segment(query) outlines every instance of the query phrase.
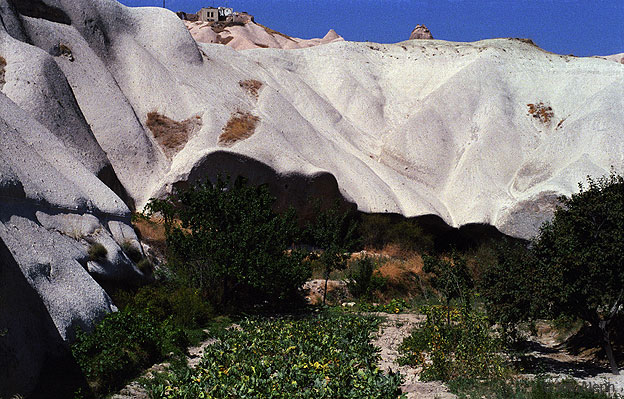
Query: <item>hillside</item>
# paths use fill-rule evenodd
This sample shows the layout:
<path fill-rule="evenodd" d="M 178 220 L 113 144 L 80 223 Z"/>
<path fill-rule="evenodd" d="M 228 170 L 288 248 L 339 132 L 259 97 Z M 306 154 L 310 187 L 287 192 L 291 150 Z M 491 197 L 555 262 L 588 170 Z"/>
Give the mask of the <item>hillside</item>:
<path fill-rule="evenodd" d="M 407 216 L 436 215 L 452 226 L 486 222 L 513 236 L 530 237 L 551 213 L 557 195 L 573 193 L 583 178 L 624 169 L 624 91 L 624 65 L 608 60 L 551 54 L 522 39 L 498 39 L 469 43 L 423 40 L 384 44 L 339 41 L 301 49 L 258 48 L 239 51 L 221 44 L 197 43 L 176 14 L 159 8 L 128 8 L 112 0 L 34 0 L 29 3 L 14 1 L 1 8 L 0 49 L 0 216 L 0 336 L 0 397 L 33 388 L 43 365 L 65 355 L 63 342 L 72 338 L 75 326 L 87 327 L 115 307 L 101 285 L 126 283 L 146 278 L 121 248 L 139 245 L 130 223 L 131 208 L 141 209 L 150 198 L 165 194 L 174 186 L 224 173 L 247 175 L 254 183 L 268 182 L 282 203 L 307 208 L 311 197 L 343 197 L 365 212 L 393 212 Z M 88 254 L 94 243 L 106 247 L 105 258 L 94 258 Z"/>
<path fill-rule="evenodd" d="M 302 39 L 289 36 L 273 30 L 265 26 L 252 22 L 236 24 L 195 22 L 185 21 L 184 22 L 192 37 L 199 43 L 214 43 L 223 44 L 238 50 L 243 50 L 257 48 L 269 48 L 292 49 L 306 48 L 345 40 L 332 29 L 323 38 L 307 39 Z"/>

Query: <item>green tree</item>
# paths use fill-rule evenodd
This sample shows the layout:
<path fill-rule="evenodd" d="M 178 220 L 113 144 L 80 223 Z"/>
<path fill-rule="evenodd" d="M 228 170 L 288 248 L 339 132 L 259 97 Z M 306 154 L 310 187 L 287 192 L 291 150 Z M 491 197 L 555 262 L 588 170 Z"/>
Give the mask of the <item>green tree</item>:
<path fill-rule="evenodd" d="M 474 286 L 474 282 L 468 270 L 465 258 L 454 251 L 449 259 L 429 256 L 423 256 L 424 264 L 423 271 L 426 273 L 432 273 L 431 282 L 433 288 L 443 297 L 446 302 L 446 307 L 448 311 L 447 320 L 450 324 L 450 304 L 452 300 L 457 300 L 463 305 L 469 305 L 471 291 Z"/>
<path fill-rule="evenodd" d="M 505 337 L 514 340 L 518 340 L 516 325 L 521 322 L 528 321 L 538 318 L 548 318 L 552 313 L 552 300 L 548 299 L 553 297 L 555 289 L 551 284 L 544 268 L 540 268 L 534 253 L 528 249 L 526 243 L 508 240 L 503 240 L 492 247 L 492 259 L 486 264 L 478 282 L 478 291 L 484 301 L 489 318 L 497 323 L 502 327 Z"/>
<path fill-rule="evenodd" d="M 152 199 L 146 207 L 146 214 L 160 213 L 164 219 L 167 239 L 168 263 L 177 274 L 212 298 L 214 303 L 224 306 L 269 302 L 275 304 L 293 297 L 309 276 L 309 271 L 302 263 L 303 255 L 296 251 L 289 250 L 299 237 L 300 233 L 293 210 L 280 215 L 272 210 L 274 199 L 266 186 L 250 186 L 242 176 L 233 181 L 219 177 L 215 183 L 208 182 L 195 185 L 186 190 L 178 190 L 164 199 Z"/>
<path fill-rule="evenodd" d="M 327 283 L 332 271 L 345 269 L 350 256 L 350 251 L 352 251 L 358 243 L 357 230 L 358 225 L 353 212 L 345 211 L 341 209 L 340 204 L 336 203 L 334 206 L 324 211 L 317 210 L 317 216 L 314 222 L 309 225 L 306 230 L 307 239 L 315 246 L 322 250 L 316 253 L 316 257 L 323 266 L 323 276 L 325 280 L 325 284 L 323 298 L 323 304 L 325 304 L 327 291 Z"/>
<path fill-rule="evenodd" d="M 546 291 L 553 297 L 541 299 L 546 303 L 552 304 L 554 315 L 563 314 L 575 316 L 588 322 L 602 337 L 602 345 L 609 360 L 613 374 L 619 374 L 611 343 L 611 333 L 614 320 L 621 312 L 624 299 L 624 178 L 611 173 L 610 177 L 603 177 L 596 180 L 588 177 L 587 187 L 579 184 L 580 192 L 569 197 L 560 197 L 561 205 L 556 210 L 553 219 L 542 226 L 533 248 L 541 273 L 555 289 Z"/>

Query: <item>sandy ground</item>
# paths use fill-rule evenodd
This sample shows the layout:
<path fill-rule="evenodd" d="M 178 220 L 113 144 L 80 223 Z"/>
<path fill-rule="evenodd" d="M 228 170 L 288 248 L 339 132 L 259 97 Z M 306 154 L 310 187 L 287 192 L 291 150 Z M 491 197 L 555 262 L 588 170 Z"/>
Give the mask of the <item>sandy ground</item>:
<path fill-rule="evenodd" d="M 590 354 L 571 355 L 558 340 L 555 332 L 551 331 L 537 336 L 530 337 L 529 341 L 533 350 L 527 354 L 532 358 L 532 362 L 535 369 L 542 370 L 550 377 L 561 380 L 572 378 L 581 385 L 588 387 L 595 387 L 605 389 L 610 393 L 616 393 L 624 396 L 624 374 L 618 375 L 613 375 L 605 366 L 597 364 Z M 531 378 L 532 374 L 525 374 L 527 376 Z"/>

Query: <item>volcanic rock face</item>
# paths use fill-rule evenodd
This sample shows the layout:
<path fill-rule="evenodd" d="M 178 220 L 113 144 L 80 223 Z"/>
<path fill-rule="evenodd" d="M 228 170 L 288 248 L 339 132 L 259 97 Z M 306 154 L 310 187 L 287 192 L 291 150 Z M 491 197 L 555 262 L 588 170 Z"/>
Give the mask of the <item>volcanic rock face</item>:
<path fill-rule="evenodd" d="M 500 39 L 469 43 L 414 41 L 386 44 L 344 42 L 332 31 L 324 38 L 333 43 L 294 51 L 268 48 L 272 39 L 286 49 L 302 45 L 253 23 L 227 28 L 246 30 L 230 40 L 231 46 L 196 42 L 177 15 L 159 8 L 128 8 L 112 0 L 44 0 L 24 9 L 0 0 L 0 272 L 0 398 L 33 390 L 45 363 L 61 358 L 76 326 L 87 327 L 115 307 L 98 283 L 142 279 L 142 275 L 120 249 L 121 244 L 139 245 L 130 224 L 129 204 L 140 209 L 152 197 L 219 173 L 244 174 L 254 183 L 269 183 L 282 205 L 309 206 L 311 196 L 330 199 L 340 195 L 366 212 L 395 212 L 406 216 L 437 215 L 453 226 L 486 222 L 509 234 L 529 238 L 552 213 L 557 195 L 574 193 L 585 176 L 624 170 L 624 92 L 624 65 L 599 59 L 554 55 L 520 40 Z M 88 248 L 98 242 L 107 249 L 106 259 L 89 259 Z M 262 33 L 270 36 L 261 45 L 253 44 Z"/>
<path fill-rule="evenodd" d="M 424 25 L 417 25 L 413 30 L 410 35 L 409 40 L 418 39 L 433 39 L 433 37 L 429 29 Z"/>

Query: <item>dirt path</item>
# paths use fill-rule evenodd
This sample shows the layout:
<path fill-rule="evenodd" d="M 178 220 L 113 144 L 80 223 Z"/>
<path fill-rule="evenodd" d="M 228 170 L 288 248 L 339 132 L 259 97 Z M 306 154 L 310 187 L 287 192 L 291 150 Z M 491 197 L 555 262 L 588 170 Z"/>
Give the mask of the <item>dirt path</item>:
<path fill-rule="evenodd" d="M 543 324 L 538 323 L 538 327 L 542 327 L 538 335 L 528 338 L 532 349 L 527 355 L 531 360 L 531 366 L 537 372 L 544 372 L 553 379 L 561 380 L 572 378 L 580 384 L 587 387 L 598 387 L 612 393 L 624 395 L 624 375 L 622 371 L 620 375 L 612 375 L 606 365 L 597 365 L 593 353 L 571 354 L 559 340 L 555 331 L 550 328 L 544 328 Z M 532 377 L 530 373 L 525 376 Z"/>
<path fill-rule="evenodd" d="M 402 391 L 407 394 L 407 399 L 432 399 L 436 398 L 443 399 L 449 399 L 456 398 L 455 394 L 450 393 L 446 387 L 440 382 L 420 382 L 418 376 L 421 370 L 410 366 L 400 366 L 395 362 L 399 356 L 398 349 L 404 338 L 410 334 L 411 330 L 424 320 L 423 315 L 409 314 L 396 314 L 374 313 L 386 319 L 382 324 L 379 331 L 373 341 L 373 344 L 381 349 L 380 369 L 387 371 L 398 371 L 404 376 L 405 380 L 401 387 Z"/>

